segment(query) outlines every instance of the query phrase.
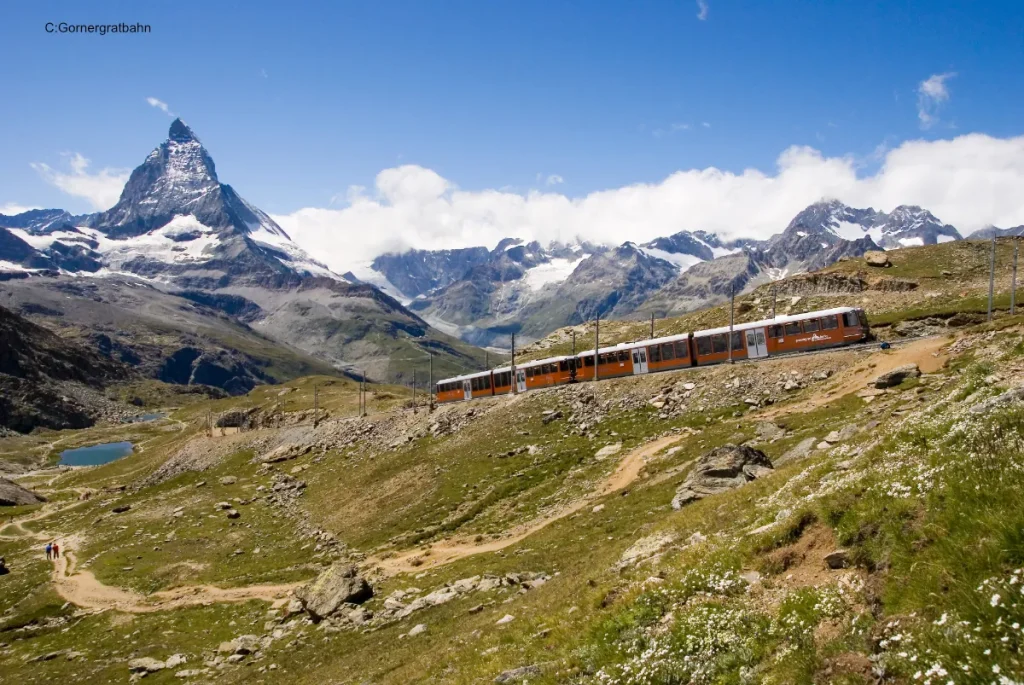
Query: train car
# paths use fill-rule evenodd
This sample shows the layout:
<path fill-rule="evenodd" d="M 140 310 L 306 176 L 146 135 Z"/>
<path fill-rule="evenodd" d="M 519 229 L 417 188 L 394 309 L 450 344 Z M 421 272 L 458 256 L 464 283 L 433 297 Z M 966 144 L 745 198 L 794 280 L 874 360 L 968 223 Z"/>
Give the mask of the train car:
<path fill-rule="evenodd" d="M 831 309 L 738 324 L 733 325 L 731 356 L 733 360 L 762 358 L 786 353 L 819 349 L 855 343 L 868 338 L 868 329 L 866 317 L 862 308 L 841 307 Z M 723 362 L 730 358 L 728 326 L 714 329 L 698 331 L 692 334 L 692 346 L 697 366 Z"/>
<path fill-rule="evenodd" d="M 596 359 L 599 379 L 628 376 L 717 363 L 733 360 L 756 359 L 783 354 L 853 344 L 867 339 L 869 335 L 868 323 L 863 308 L 841 307 L 831 309 L 737 324 L 732 327 L 731 351 L 729 338 L 730 328 L 725 327 L 621 344 L 580 353 L 574 356 L 563 356 L 525 362 L 516 366 L 514 376 L 511 366 L 438 381 L 435 389 L 437 401 L 441 403 L 511 393 L 514 385 L 517 393 L 571 382 L 593 380 Z"/>
<path fill-rule="evenodd" d="M 437 402 L 442 403 L 454 401 L 474 399 L 480 397 L 493 395 L 492 371 L 486 371 L 456 377 L 438 382 L 435 389 Z"/>

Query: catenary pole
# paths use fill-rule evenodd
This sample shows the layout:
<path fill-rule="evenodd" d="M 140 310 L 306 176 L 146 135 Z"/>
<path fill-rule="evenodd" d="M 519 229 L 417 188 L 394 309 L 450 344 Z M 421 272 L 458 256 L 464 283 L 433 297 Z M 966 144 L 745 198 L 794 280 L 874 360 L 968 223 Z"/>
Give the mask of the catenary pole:
<path fill-rule="evenodd" d="M 990 278 L 988 298 L 988 311 L 987 320 L 991 321 L 993 317 L 994 280 L 995 258 L 996 238 L 994 233 L 991 241 L 990 264 Z"/>
<path fill-rule="evenodd" d="M 728 352 L 728 357 L 729 363 L 733 363 L 733 338 L 734 316 L 734 286 L 730 286 L 730 310 L 729 319 Z"/>
<path fill-rule="evenodd" d="M 655 335 L 655 317 L 653 313 L 651 314 L 650 335 L 650 339 L 654 339 Z"/>
<path fill-rule="evenodd" d="M 516 376 L 515 355 L 515 334 L 511 333 L 511 359 L 510 364 L 511 368 L 511 372 L 512 394 L 518 394 L 518 385 Z"/>
<path fill-rule="evenodd" d="M 1018 254 L 1019 241 L 1015 238 L 1014 241 L 1014 246 L 1012 272 L 1011 289 L 1010 311 L 1011 315 L 1015 315 L 1015 294 L 1017 278 Z"/>
<path fill-rule="evenodd" d="M 595 339 L 594 362 L 594 379 L 595 381 L 599 380 L 599 316 L 595 316 Z"/>
<path fill-rule="evenodd" d="M 314 384 L 314 392 L 313 423 L 313 427 L 316 428 L 318 424 L 318 388 L 317 384 Z"/>
<path fill-rule="evenodd" d="M 772 319 L 776 319 L 777 292 L 777 286 L 773 284 L 772 289 Z"/>

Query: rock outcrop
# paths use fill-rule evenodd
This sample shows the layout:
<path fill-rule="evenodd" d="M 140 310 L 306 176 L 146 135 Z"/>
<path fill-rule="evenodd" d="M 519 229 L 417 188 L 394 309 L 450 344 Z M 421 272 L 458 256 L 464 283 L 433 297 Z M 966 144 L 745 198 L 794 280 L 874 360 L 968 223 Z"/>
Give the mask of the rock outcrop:
<path fill-rule="evenodd" d="M 772 472 L 774 466 L 763 452 L 745 445 L 735 445 L 729 444 L 711 450 L 700 458 L 691 473 L 677 491 L 672 503 L 673 509 L 679 509 L 687 503 L 739 487 L 748 482 Z"/>
<path fill-rule="evenodd" d="M 11 481 L 4 478 L 0 478 L 0 506 L 16 506 L 37 504 L 46 501 L 43 497 Z"/>

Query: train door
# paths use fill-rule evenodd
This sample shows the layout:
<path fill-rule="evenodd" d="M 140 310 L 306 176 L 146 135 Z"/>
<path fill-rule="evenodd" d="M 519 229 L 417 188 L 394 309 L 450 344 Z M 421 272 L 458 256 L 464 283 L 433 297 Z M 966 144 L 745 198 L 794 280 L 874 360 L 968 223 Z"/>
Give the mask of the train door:
<path fill-rule="evenodd" d="M 472 399 L 472 387 L 471 380 L 463 380 L 463 387 L 464 399 L 468 400 Z"/>
<path fill-rule="evenodd" d="M 746 342 L 748 358 L 762 358 L 768 356 L 768 351 L 766 341 L 765 328 L 746 329 Z"/>
<path fill-rule="evenodd" d="M 640 348 L 634 348 L 632 351 L 633 371 L 634 375 L 644 374 L 648 373 L 648 368 L 647 349 L 642 347 Z"/>
<path fill-rule="evenodd" d="M 526 373 L 525 369 L 517 369 L 516 374 L 516 380 L 517 392 L 524 392 L 527 390 L 526 381 Z"/>

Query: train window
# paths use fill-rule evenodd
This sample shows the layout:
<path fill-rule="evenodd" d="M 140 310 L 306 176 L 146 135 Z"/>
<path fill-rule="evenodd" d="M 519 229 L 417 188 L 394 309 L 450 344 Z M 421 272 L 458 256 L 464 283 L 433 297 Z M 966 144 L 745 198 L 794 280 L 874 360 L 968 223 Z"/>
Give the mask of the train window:
<path fill-rule="evenodd" d="M 487 390 L 491 389 L 491 381 L 489 376 L 486 376 L 482 378 L 482 389 Z"/>
<path fill-rule="evenodd" d="M 648 347 L 648 362 L 660 362 L 661 360 L 660 348 L 656 345 Z"/>
<path fill-rule="evenodd" d="M 712 346 L 715 353 L 727 352 L 728 346 L 727 336 L 724 334 L 720 334 L 712 336 Z"/>
<path fill-rule="evenodd" d="M 627 350 L 620 350 L 617 354 L 619 363 L 623 363 L 629 360 L 630 354 Z"/>
<path fill-rule="evenodd" d="M 792 335 L 797 335 L 801 333 L 801 328 L 799 322 L 793 322 L 785 324 L 785 333 L 787 336 Z"/>
<path fill-rule="evenodd" d="M 471 391 L 477 391 L 481 389 L 480 384 L 480 378 L 471 378 Z"/>
<path fill-rule="evenodd" d="M 593 367 L 594 365 L 594 357 L 591 355 L 587 355 L 589 356 L 583 357 L 585 367 Z"/>
<path fill-rule="evenodd" d="M 710 337 L 701 337 L 696 339 L 695 337 L 696 343 L 697 354 L 702 356 L 712 354 L 712 345 Z"/>
<path fill-rule="evenodd" d="M 503 376 L 502 385 L 507 386 L 511 386 L 511 372 L 505 372 L 501 375 Z"/>
<path fill-rule="evenodd" d="M 821 318 L 821 330 L 829 330 L 838 328 L 838 318 L 834 315 L 829 316 Z"/>
<path fill-rule="evenodd" d="M 744 333 L 741 331 L 734 331 L 732 334 L 733 339 L 732 344 L 732 350 L 740 350 L 744 349 L 744 341 L 743 343 Z"/>
<path fill-rule="evenodd" d="M 769 337 L 774 338 L 780 338 L 784 335 L 783 331 L 783 327 L 780 325 L 774 325 L 769 328 Z"/>
<path fill-rule="evenodd" d="M 562 372 L 568 371 L 568 361 L 566 360 L 561 360 L 559 363 L 559 370 Z"/>
<path fill-rule="evenodd" d="M 856 327 L 860 325 L 859 319 L 856 311 L 851 311 L 843 314 L 843 325 L 846 327 Z"/>
<path fill-rule="evenodd" d="M 819 330 L 819 321 L 816 319 L 808 319 L 803 322 L 803 327 L 805 332 L 814 332 Z"/>
<path fill-rule="evenodd" d="M 674 343 L 675 351 L 675 357 L 678 359 L 685 359 L 689 357 L 689 352 L 687 348 L 687 344 L 685 340 L 679 340 Z"/>
<path fill-rule="evenodd" d="M 672 343 L 667 343 L 660 346 L 662 359 L 664 361 L 670 361 L 675 359 L 674 347 Z"/>

